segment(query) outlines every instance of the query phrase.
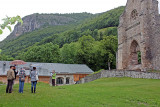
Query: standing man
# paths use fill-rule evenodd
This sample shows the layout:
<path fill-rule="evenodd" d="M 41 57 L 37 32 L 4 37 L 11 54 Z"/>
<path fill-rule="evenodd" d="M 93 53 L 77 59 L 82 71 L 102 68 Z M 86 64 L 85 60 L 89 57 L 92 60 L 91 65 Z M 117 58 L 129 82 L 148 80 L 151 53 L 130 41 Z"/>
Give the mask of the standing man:
<path fill-rule="evenodd" d="M 55 84 L 56 74 L 54 69 L 53 71 L 52 74 L 53 72 L 52 77 L 52 86 L 53 86 L 57 85 Z"/>
<path fill-rule="evenodd" d="M 7 79 L 8 81 L 6 89 L 6 93 L 12 93 L 13 80 L 15 79 L 15 75 L 13 70 L 14 68 L 14 66 L 10 66 L 10 70 L 8 71 L 7 72 Z"/>

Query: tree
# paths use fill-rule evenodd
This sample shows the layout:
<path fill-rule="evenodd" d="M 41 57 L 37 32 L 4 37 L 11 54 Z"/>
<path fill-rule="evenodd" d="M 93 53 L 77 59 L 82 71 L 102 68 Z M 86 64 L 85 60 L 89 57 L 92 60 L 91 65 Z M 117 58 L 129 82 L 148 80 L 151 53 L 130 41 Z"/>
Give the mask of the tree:
<path fill-rule="evenodd" d="M 103 61 L 105 61 L 104 64 L 105 62 L 107 66 L 108 64 L 108 69 L 110 69 L 110 67 L 113 68 L 117 67 L 116 66 L 116 54 L 118 45 L 118 41 L 116 36 L 113 36 L 112 35 L 105 37 L 101 42 L 100 48 L 101 48 L 102 51 L 103 49 L 103 55 L 105 60 Z"/>
<path fill-rule="evenodd" d="M 19 23 L 23 24 L 23 22 L 20 16 L 17 15 L 16 17 L 9 17 L 7 16 L 6 18 L 2 19 L 4 22 L 3 24 L 0 24 L 0 34 L 2 34 L 4 29 L 7 27 L 11 32 L 11 25 L 13 25 L 17 22 L 21 22 Z"/>
<path fill-rule="evenodd" d="M 73 42 L 69 44 L 65 44 L 60 50 L 61 62 L 64 63 L 69 64 L 73 64 L 78 63 L 77 57 L 77 53 L 79 49 L 79 46 L 77 42 Z"/>
<path fill-rule="evenodd" d="M 95 40 L 92 36 L 88 35 L 90 36 L 83 36 L 78 40 L 79 48 L 77 54 L 77 61 L 78 59 L 79 63 L 86 64 L 90 67 L 93 65 L 94 59 L 93 57 L 94 53 L 93 49 L 95 41 Z"/>
<path fill-rule="evenodd" d="M 26 52 L 22 55 L 21 54 L 21 59 L 25 60 L 25 61 L 40 62 L 56 63 L 58 63 L 60 59 L 60 57 L 59 46 L 57 45 L 52 44 L 54 43 L 46 43 L 48 44 L 38 46 L 34 46 L 32 47 Z"/>

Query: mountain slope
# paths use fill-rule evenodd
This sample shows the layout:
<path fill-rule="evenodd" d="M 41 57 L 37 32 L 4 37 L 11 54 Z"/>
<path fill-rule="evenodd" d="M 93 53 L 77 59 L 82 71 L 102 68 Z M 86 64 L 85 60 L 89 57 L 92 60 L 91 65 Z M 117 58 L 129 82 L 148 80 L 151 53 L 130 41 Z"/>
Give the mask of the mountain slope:
<path fill-rule="evenodd" d="M 77 41 L 78 39 L 84 35 L 90 35 L 96 39 L 97 40 L 103 39 L 97 34 L 97 33 L 99 29 L 103 29 L 109 27 L 117 27 L 119 22 L 119 17 L 122 13 L 124 9 L 124 7 L 119 7 L 103 13 L 93 15 L 93 14 L 86 13 L 70 14 L 62 14 L 62 17 L 59 13 L 56 17 L 60 16 L 61 17 L 66 18 L 67 16 L 67 19 L 59 20 L 60 21 L 58 25 L 56 25 L 54 21 L 54 24 L 52 20 L 53 14 L 49 15 L 50 17 L 45 19 L 46 16 L 40 15 L 37 16 L 42 18 L 36 18 L 36 20 L 34 23 L 34 27 L 38 23 L 41 23 L 41 25 L 39 24 L 40 28 L 33 27 L 33 31 L 27 30 L 28 33 L 23 32 L 22 35 L 16 36 L 11 34 L 11 35 L 7 37 L 7 39 L 1 42 L 0 43 L 0 49 L 2 49 L 3 54 L 9 55 L 13 57 L 15 57 L 20 53 L 27 51 L 27 48 L 30 47 L 36 43 L 36 45 L 40 45 L 45 44 L 51 42 L 54 44 L 58 44 L 61 48 L 64 44 Z M 35 15 L 34 18 L 38 14 L 33 14 Z M 14 29 L 13 33 L 17 31 L 15 30 Z M 31 27 L 32 29 L 32 26 L 28 26 Z M 33 23 L 29 22 L 30 23 L 32 24 Z M 20 25 L 15 25 L 18 26 Z M 21 32 L 24 30 L 20 31 Z"/>
<path fill-rule="evenodd" d="M 54 35 L 50 36 L 44 39 L 39 43 L 42 44 L 47 43 L 49 42 L 47 41 L 52 42 L 55 44 L 59 44 L 61 46 L 66 43 L 69 43 L 77 41 L 78 39 L 84 35 L 90 35 L 96 39 L 94 32 L 98 31 L 97 30 L 109 27 L 117 27 L 119 23 L 119 17 L 122 13 L 124 9 L 123 5 L 122 7 L 119 7 L 103 13 L 97 14 L 97 16 L 96 16 L 84 21 L 83 23 L 77 26 L 76 27 L 76 28 L 70 30 L 66 32 L 65 32 L 57 37 L 58 38 L 53 38 L 56 36 Z M 115 34 L 117 33 L 117 29 L 116 32 L 113 33 Z"/>

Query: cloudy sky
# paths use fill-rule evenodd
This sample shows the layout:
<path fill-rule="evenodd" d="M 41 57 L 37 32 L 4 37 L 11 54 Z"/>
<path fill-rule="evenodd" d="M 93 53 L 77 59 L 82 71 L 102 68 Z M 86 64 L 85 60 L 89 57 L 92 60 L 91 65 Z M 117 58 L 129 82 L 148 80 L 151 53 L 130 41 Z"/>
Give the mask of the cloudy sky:
<path fill-rule="evenodd" d="M 98 13 L 104 12 L 106 11 L 115 8 L 119 6 L 123 6 L 126 4 L 127 0 L 2 0 L 0 3 L 0 24 L 2 23 L 1 20 L 2 19 L 6 17 L 6 15 L 10 17 L 14 16 L 19 15 L 22 17 L 23 17 L 30 14 L 37 13 L 77 13 L 81 12 Z M 4 35 L 0 35 L 0 41 L 4 39 L 5 37 L 9 35 L 10 32 L 6 29 L 3 34 Z"/>

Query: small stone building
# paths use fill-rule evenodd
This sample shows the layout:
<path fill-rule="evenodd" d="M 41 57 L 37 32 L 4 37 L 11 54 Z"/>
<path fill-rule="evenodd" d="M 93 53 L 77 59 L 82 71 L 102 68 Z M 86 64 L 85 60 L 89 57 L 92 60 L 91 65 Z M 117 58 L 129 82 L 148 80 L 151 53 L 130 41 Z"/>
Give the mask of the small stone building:
<path fill-rule="evenodd" d="M 30 76 L 29 78 L 30 70 L 31 66 L 33 65 L 37 65 L 37 69 L 39 77 L 39 82 L 50 83 L 51 83 L 51 73 L 54 69 L 55 70 L 57 75 L 56 76 L 56 83 L 57 85 L 74 84 L 82 78 L 83 78 L 88 75 L 93 73 L 93 71 L 87 66 L 83 64 L 68 64 L 52 63 L 39 63 L 31 62 L 27 62 L 27 64 L 23 65 L 21 65 L 17 66 L 18 71 L 22 66 L 25 69 L 27 77 L 26 78 L 25 82 L 28 83 L 30 82 Z M 5 84 L 7 81 L 7 79 L 6 75 L 10 65 L 10 61 L 0 61 L 0 81 L 4 82 Z M 15 82 L 16 82 L 17 84 L 19 79 L 17 75 L 17 78 Z"/>
<path fill-rule="evenodd" d="M 140 70 L 143 71 L 154 69 L 155 70 L 160 70 L 160 18 L 158 10 L 158 1 L 156 0 L 127 0 L 126 8 L 125 9 L 119 20 L 118 35 L 118 44 L 117 69 Z"/>

